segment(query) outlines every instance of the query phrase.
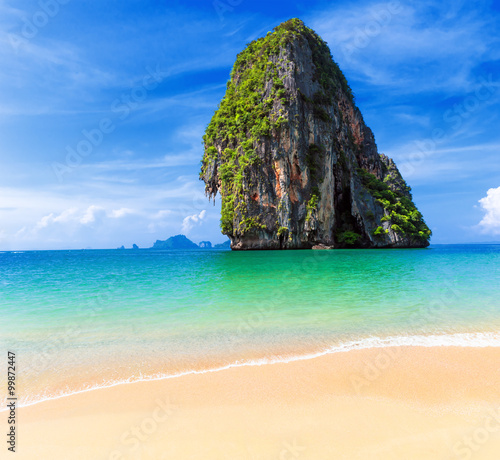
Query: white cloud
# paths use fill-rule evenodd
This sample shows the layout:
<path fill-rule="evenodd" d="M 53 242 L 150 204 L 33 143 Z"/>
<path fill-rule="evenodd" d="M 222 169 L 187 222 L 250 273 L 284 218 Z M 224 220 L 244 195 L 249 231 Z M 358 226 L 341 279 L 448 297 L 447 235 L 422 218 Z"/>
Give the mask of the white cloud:
<path fill-rule="evenodd" d="M 92 205 L 83 210 L 73 207 L 65 210 L 60 213 L 53 213 L 43 216 L 29 231 L 25 226 L 17 232 L 17 236 L 24 235 L 28 235 L 35 236 L 44 231 L 52 231 L 56 228 L 66 231 L 70 233 L 91 225 L 101 224 L 106 219 L 119 219 L 135 212 L 132 209 L 124 208 L 108 211 L 100 206 Z"/>
<path fill-rule="evenodd" d="M 206 210 L 202 210 L 199 214 L 195 214 L 190 216 L 188 216 L 183 219 L 182 228 L 183 233 L 187 233 L 194 227 L 201 224 L 204 220 L 206 215 Z"/>
<path fill-rule="evenodd" d="M 55 224 L 64 224 L 69 223 L 78 218 L 74 215 L 78 212 L 78 208 L 69 208 L 61 213 L 57 215 L 58 214 L 51 213 L 41 218 L 35 225 L 31 233 L 36 233 L 39 231 Z M 17 233 L 21 232 L 22 233 L 26 231 L 26 227 L 24 227 Z"/>
<path fill-rule="evenodd" d="M 54 219 L 55 222 L 65 223 L 70 221 L 73 220 L 74 216 L 78 211 L 78 208 L 73 207 L 64 211 L 56 217 Z"/>
<path fill-rule="evenodd" d="M 127 215 L 135 213 L 133 209 L 125 208 L 119 208 L 121 209 L 113 210 L 109 213 L 109 217 L 112 218 L 121 218 L 126 216 Z"/>
<path fill-rule="evenodd" d="M 49 226 L 49 224 L 53 223 L 55 219 L 53 213 L 49 214 L 50 215 L 44 216 L 40 221 L 39 220 L 35 226 L 34 230 L 37 231 L 41 229 L 45 228 Z M 24 226 L 23 229 L 25 228 Z"/>
<path fill-rule="evenodd" d="M 93 205 L 91 205 L 86 211 L 83 216 L 79 219 L 79 222 L 84 225 L 98 222 L 106 215 L 106 211 L 101 207 Z"/>
<path fill-rule="evenodd" d="M 487 191 L 487 196 L 479 200 L 480 206 L 486 213 L 479 225 L 483 233 L 494 234 L 500 234 L 500 187 L 492 188 Z"/>

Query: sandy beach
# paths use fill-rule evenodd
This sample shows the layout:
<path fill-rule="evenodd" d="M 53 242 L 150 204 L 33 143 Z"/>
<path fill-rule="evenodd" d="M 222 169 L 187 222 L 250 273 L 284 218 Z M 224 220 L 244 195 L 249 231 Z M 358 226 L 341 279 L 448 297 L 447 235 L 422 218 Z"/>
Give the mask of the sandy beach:
<path fill-rule="evenodd" d="M 309 360 L 278 364 L 233 368 L 221 371 L 163 380 L 120 385 L 73 395 L 18 409 L 18 438 L 16 459 L 282 459 L 451 459 L 456 458 L 497 459 L 500 446 L 500 348 L 428 347 L 395 347 L 336 353 Z"/>

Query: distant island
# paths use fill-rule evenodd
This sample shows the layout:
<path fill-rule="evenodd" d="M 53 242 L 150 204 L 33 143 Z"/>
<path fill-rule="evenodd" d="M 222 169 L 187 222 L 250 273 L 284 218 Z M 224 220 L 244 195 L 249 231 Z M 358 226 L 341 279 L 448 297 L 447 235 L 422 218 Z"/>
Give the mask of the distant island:
<path fill-rule="evenodd" d="M 231 244 L 230 240 L 226 240 L 225 242 L 220 244 L 216 244 L 214 245 L 214 249 L 229 249 L 231 248 Z"/>
<path fill-rule="evenodd" d="M 151 249 L 157 250 L 172 249 L 230 249 L 230 241 L 228 240 L 224 243 L 212 245 L 211 241 L 201 241 L 198 245 L 189 239 L 184 235 L 177 235 L 171 237 L 164 241 L 160 240 L 156 241 Z"/>
<path fill-rule="evenodd" d="M 163 250 L 166 249 L 197 249 L 200 247 L 190 240 L 184 235 L 177 235 L 171 237 L 164 241 L 160 240 L 156 241 L 151 249 Z"/>
<path fill-rule="evenodd" d="M 170 237 L 166 240 L 157 240 L 152 247 L 144 249 L 155 250 L 173 250 L 212 249 L 230 249 L 230 240 L 227 240 L 223 243 L 213 245 L 210 241 L 201 241 L 198 245 L 189 239 L 184 235 L 177 235 Z M 136 250 L 140 248 L 134 243 L 131 249 Z M 126 250 L 125 246 L 122 245 L 116 249 L 120 250 Z"/>

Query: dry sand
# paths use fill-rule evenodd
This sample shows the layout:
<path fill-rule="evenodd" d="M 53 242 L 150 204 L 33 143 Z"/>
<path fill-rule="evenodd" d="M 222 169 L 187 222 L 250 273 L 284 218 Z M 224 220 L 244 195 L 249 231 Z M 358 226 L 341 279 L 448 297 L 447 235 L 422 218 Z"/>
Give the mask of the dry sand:
<path fill-rule="evenodd" d="M 358 350 L 288 363 L 236 368 L 163 380 L 120 385 L 65 397 L 18 409 L 18 435 L 16 456 L 2 449 L 1 458 L 32 459 L 121 459 L 232 459 L 320 460 L 325 459 L 493 459 L 500 459 L 500 348 L 418 347 L 396 347 L 381 349 Z"/>

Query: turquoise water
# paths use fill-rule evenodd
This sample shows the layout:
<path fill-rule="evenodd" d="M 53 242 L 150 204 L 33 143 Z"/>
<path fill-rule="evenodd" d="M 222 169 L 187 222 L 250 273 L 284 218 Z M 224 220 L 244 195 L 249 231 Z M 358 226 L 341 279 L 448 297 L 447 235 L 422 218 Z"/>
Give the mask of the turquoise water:
<path fill-rule="evenodd" d="M 498 346 L 500 339 L 500 245 L 450 245 L 411 250 L 261 251 L 257 252 L 112 250 L 0 252 L 0 297 L 2 349 L 16 352 L 19 365 L 21 398 L 24 403 L 120 382 L 177 375 L 183 372 L 221 367 L 233 363 L 258 363 L 267 360 L 285 360 L 357 344 L 391 344 L 404 339 L 405 344 L 432 342 L 437 337 L 455 337 L 458 345 L 471 346 L 489 344 Z"/>

